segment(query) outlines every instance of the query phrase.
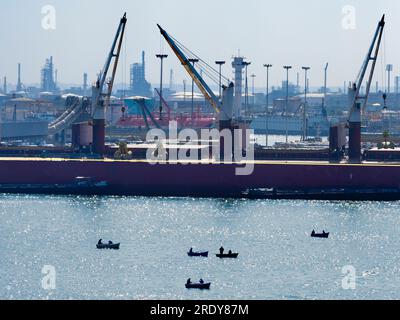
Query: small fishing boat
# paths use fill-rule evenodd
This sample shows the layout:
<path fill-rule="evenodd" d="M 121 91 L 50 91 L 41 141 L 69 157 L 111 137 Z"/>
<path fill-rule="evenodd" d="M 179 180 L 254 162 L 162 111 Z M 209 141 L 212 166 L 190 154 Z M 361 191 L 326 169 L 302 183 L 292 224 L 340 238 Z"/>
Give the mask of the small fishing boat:
<path fill-rule="evenodd" d="M 97 249 L 108 249 L 119 250 L 120 248 L 120 243 L 112 244 L 98 243 L 97 245 Z"/>
<path fill-rule="evenodd" d="M 210 288 L 211 283 L 186 283 L 185 287 L 188 289 L 194 289 L 209 290 Z"/>
<path fill-rule="evenodd" d="M 311 237 L 316 238 L 329 238 L 329 233 L 330 235 L 329 231 L 327 234 L 324 230 L 323 233 L 315 233 L 314 229 L 311 234 Z"/>
<path fill-rule="evenodd" d="M 222 259 L 225 258 L 232 258 L 236 259 L 238 257 L 239 253 L 228 253 L 226 254 L 216 254 L 217 257 Z"/>
<path fill-rule="evenodd" d="M 196 252 L 190 251 L 187 253 L 189 257 L 208 257 L 209 252 L 208 251 L 206 252 Z"/>

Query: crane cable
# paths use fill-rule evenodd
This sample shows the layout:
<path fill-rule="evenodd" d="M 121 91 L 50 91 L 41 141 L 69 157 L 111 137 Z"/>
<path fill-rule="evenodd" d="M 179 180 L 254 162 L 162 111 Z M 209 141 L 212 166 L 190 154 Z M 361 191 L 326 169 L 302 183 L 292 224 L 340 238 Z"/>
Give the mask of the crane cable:
<path fill-rule="evenodd" d="M 386 55 L 386 33 L 384 30 L 383 37 L 383 50 L 382 48 L 383 53 L 381 58 L 382 68 L 382 75 L 384 87 L 384 92 L 387 93 L 389 92 L 390 88 L 388 88 L 388 84 L 389 85 L 387 81 L 386 75 L 385 73 L 387 64 L 385 63 L 387 62 Z"/>
<path fill-rule="evenodd" d="M 218 84 L 219 84 L 219 72 L 193 52 L 180 42 L 176 39 L 170 35 L 170 36 L 176 43 L 179 48 L 183 51 L 187 53 L 191 56 L 199 60 L 199 64 L 203 64 L 204 69 L 207 69 L 207 74 L 211 79 L 212 80 Z M 225 80 L 225 81 L 229 81 L 229 79 L 223 75 L 221 73 L 221 78 Z M 216 75 L 214 76 L 212 75 L 212 71 Z M 209 68 L 210 71 L 208 71 Z"/>
<path fill-rule="evenodd" d="M 384 59 L 382 55 L 380 56 L 381 68 L 381 77 L 382 91 L 385 92 L 386 90 L 386 82 L 385 82 L 386 80 L 384 74 L 385 71 L 384 66 Z"/>
<path fill-rule="evenodd" d="M 197 66 L 195 63 L 194 68 L 196 68 L 201 69 L 208 78 L 213 82 L 218 85 L 219 85 L 219 81 L 217 77 L 218 76 L 213 75 L 211 71 L 209 71 L 209 69 L 206 63 L 205 63 L 196 56 L 194 56 L 190 54 L 187 53 L 189 52 L 183 52 L 186 54 L 190 56 L 190 58 L 192 58 L 194 57 L 200 61 L 197 62 Z M 186 51 L 184 49 L 180 48 L 182 51 Z"/>
<path fill-rule="evenodd" d="M 126 80 L 126 69 L 127 65 L 126 61 L 127 57 L 126 53 L 127 51 L 127 33 L 125 33 L 124 41 L 123 45 L 124 47 L 123 51 L 123 55 L 122 64 L 123 64 L 122 69 L 122 91 L 123 97 L 125 97 L 126 87 L 125 88 Z"/>

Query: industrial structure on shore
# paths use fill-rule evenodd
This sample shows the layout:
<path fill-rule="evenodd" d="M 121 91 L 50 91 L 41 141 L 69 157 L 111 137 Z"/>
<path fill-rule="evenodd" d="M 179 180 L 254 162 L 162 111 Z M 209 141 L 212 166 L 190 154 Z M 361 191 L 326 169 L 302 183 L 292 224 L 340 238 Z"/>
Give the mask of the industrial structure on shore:
<path fill-rule="evenodd" d="M 50 57 L 50 58 L 46 60 L 45 64 L 41 71 L 41 88 L 42 92 L 47 92 L 54 93 L 58 91 L 57 84 L 57 70 L 54 69 L 53 58 L 54 57 Z"/>
<path fill-rule="evenodd" d="M 151 87 L 150 83 L 147 82 L 145 76 L 146 69 L 145 58 L 145 53 L 143 50 L 142 55 L 142 63 L 135 63 L 131 65 L 130 70 L 130 87 L 129 94 L 133 96 L 139 96 L 150 97 L 152 96 Z"/>

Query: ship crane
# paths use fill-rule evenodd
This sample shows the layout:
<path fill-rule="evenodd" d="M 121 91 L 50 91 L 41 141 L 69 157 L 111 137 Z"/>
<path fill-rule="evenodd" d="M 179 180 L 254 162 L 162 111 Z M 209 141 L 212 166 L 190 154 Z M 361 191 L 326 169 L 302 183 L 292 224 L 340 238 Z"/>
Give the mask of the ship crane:
<path fill-rule="evenodd" d="M 105 141 L 105 128 L 106 110 L 109 104 L 113 88 L 117 68 L 121 51 L 124 34 L 127 21 L 126 12 L 121 19 L 109 54 L 102 70 L 98 76 L 96 83 L 92 88 L 92 106 L 93 128 L 93 152 L 101 155 L 104 153 Z M 111 78 L 107 81 L 107 76 L 112 63 L 113 63 Z"/>
<path fill-rule="evenodd" d="M 359 163 L 361 160 L 361 118 L 362 114 L 365 110 L 367 103 L 375 68 L 379 53 L 385 22 L 385 14 L 379 22 L 370 47 L 357 79 L 349 89 L 349 94 L 350 108 L 348 120 L 349 134 L 349 161 L 353 163 Z M 370 62 L 372 62 L 369 74 L 369 78 L 367 83 L 365 95 L 360 95 L 360 90 L 366 74 Z"/>
<path fill-rule="evenodd" d="M 233 116 L 233 101 L 234 85 L 231 81 L 228 86 L 222 86 L 223 90 L 222 100 L 217 97 L 191 63 L 181 48 L 183 46 L 178 41 L 171 36 L 159 25 L 157 25 L 161 33 L 177 57 L 206 99 L 210 104 L 218 115 L 219 117 L 219 130 L 227 129 L 232 130 L 233 126 L 232 120 Z"/>

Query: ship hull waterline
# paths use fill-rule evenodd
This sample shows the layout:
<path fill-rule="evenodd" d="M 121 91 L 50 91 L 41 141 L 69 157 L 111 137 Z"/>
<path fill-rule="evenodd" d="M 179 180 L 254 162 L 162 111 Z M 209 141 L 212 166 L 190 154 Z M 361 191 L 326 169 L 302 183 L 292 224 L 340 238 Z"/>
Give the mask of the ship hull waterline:
<path fill-rule="evenodd" d="M 213 197 L 295 199 L 358 200 L 400 200 L 400 164 L 331 164 L 324 162 L 293 162 L 255 161 L 253 174 L 247 175 L 236 175 L 236 169 L 245 166 L 234 163 L 216 164 L 180 164 L 160 163 L 156 164 L 145 161 L 83 160 L 61 159 L 51 159 L 1 158 L 0 163 L 0 192 L 6 193 L 77 194 L 98 195 L 159 196 L 184 197 Z M 79 176 L 90 177 L 95 181 L 108 183 L 103 188 L 52 188 L 51 185 L 69 185 Z"/>

